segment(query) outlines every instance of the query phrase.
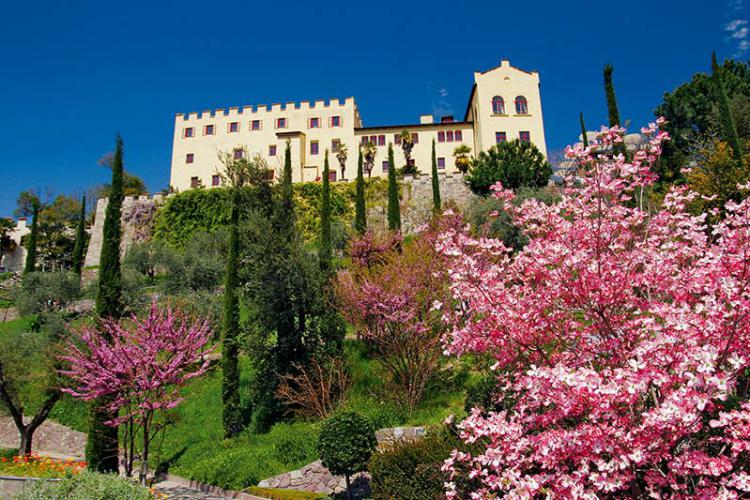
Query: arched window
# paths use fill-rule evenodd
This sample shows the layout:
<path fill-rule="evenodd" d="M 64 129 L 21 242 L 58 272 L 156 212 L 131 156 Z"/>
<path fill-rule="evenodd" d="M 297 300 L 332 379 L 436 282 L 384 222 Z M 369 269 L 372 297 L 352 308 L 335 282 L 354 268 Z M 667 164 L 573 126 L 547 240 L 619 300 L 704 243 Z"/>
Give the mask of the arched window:
<path fill-rule="evenodd" d="M 504 101 L 502 97 L 500 96 L 495 96 L 492 100 L 492 106 L 493 114 L 505 114 Z"/>
<path fill-rule="evenodd" d="M 515 100 L 516 115 L 517 114 L 528 114 L 528 104 L 526 98 L 523 96 L 517 96 Z"/>

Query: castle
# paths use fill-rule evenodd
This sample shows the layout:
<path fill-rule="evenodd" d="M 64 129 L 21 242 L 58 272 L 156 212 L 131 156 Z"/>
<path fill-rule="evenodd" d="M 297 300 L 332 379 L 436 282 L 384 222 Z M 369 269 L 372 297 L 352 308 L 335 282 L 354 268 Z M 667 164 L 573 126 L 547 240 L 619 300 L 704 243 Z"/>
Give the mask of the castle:
<path fill-rule="evenodd" d="M 463 120 L 457 121 L 451 116 L 440 117 L 437 122 L 432 115 L 421 115 L 419 123 L 365 127 L 354 99 L 307 102 L 238 107 L 176 115 L 173 144 L 170 185 L 179 192 L 200 186 L 216 187 L 221 185 L 219 153 L 229 153 L 238 158 L 245 154 L 260 154 L 274 171 L 281 171 L 286 141 L 290 143 L 293 169 L 292 180 L 296 182 L 318 180 L 322 174 L 324 151 L 330 150 L 330 180 L 343 180 L 335 154 L 341 145 L 347 145 L 348 155 L 343 178 L 355 178 L 358 146 L 369 141 L 378 147 L 371 175 L 388 175 L 387 145 L 393 143 L 396 168 L 405 162 L 400 146 L 400 135 L 403 130 L 410 131 L 414 144 L 411 157 L 415 166 L 424 173 L 431 169 L 431 143 L 435 140 L 438 171 L 447 174 L 456 173 L 454 150 L 459 144 L 468 146 L 473 156 L 497 143 L 516 139 L 533 142 L 546 156 L 546 151 L 538 73 L 525 71 L 512 66 L 504 59 L 500 65 L 484 72 L 476 72 Z"/>

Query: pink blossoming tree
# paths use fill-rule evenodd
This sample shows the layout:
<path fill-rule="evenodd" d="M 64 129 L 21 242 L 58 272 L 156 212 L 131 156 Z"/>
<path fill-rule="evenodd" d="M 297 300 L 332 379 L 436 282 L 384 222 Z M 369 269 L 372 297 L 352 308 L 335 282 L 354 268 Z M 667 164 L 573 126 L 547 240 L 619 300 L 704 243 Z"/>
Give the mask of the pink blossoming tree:
<path fill-rule="evenodd" d="M 580 165 L 583 178 L 566 189 L 559 201 L 549 206 L 532 199 L 517 206 L 512 203 L 513 193 L 495 185 L 495 196 L 505 201 L 505 208 L 530 241 L 515 255 L 499 241 L 471 237 L 462 227 L 444 231 L 436 246 L 445 256 L 456 306 L 443 312 L 452 329 L 444 338 L 448 354 L 485 353 L 495 358 L 499 411 L 483 413 L 476 409 L 458 427 L 471 452 L 456 450 L 443 466 L 450 478 L 445 487 L 450 498 L 596 498 L 613 496 L 667 498 L 734 498 L 750 496 L 750 403 L 748 399 L 748 365 L 750 361 L 750 200 L 727 204 L 725 219 L 709 227 L 705 215 L 691 215 L 685 207 L 698 196 L 679 186 L 672 189 L 657 212 L 642 210 L 641 195 L 655 180 L 653 169 L 668 134 L 659 130 L 660 121 L 642 130 L 650 142 L 627 163 L 622 155 L 603 154 L 622 142 L 623 128 L 604 129 L 593 144 L 566 150 Z"/>
<path fill-rule="evenodd" d="M 124 464 L 127 475 L 131 476 L 136 456 L 140 461 L 140 480 L 145 483 L 150 444 L 167 423 L 157 418 L 159 413 L 176 407 L 182 401 L 178 389 L 191 379 L 205 373 L 209 366 L 208 360 L 204 359 L 211 334 L 207 321 L 194 323 L 169 309 L 160 311 L 154 301 L 147 317 L 141 321 L 134 315 L 130 321 L 104 321 L 101 327 L 107 332 L 107 336 L 92 328 L 83 329 L 77 339 L 68 344 L 62 359 L 68 365 L 61 373 L 71 379 L 71 387 L 62 390 L 75 397 L 88 401 L 107 396 L 111 403 L 108 409 L 118 416 L 106 424 L 114 426 L 122 425 L 125 430 Z"/>

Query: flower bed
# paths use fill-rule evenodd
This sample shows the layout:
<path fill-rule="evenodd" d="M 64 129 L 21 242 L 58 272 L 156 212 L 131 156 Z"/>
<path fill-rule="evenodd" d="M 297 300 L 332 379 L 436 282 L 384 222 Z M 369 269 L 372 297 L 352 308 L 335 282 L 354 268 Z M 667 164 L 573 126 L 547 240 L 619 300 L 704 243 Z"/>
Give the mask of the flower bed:
<path fill-rule="evenodd" d="M 0 476 L 30 477 L 41 478 L 60 478 L 67 477 L 73 474 L 77 474 L 87 466 L 85 462 L 72 459 L 63 460 L 46 457 L 41 457 L 33 453 L 31 456 L 15 456 L 10 458 L 6 457 L 0 458 Z"/>

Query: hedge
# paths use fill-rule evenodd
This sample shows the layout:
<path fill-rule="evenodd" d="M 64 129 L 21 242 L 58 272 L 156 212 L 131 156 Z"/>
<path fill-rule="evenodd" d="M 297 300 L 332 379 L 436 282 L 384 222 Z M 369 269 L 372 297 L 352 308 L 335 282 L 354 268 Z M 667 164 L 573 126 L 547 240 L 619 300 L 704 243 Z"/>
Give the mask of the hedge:
<path fill-rule="evenodd" d="M 213 189 L 192 189 L 169 197 L 166 203 L 159 208 L 155 217 L 154 238 L 158 241 L 177 248 L 182 248 L 195 231 L 212 231 L 219 227 L 228 225 L 230 214 L 229 191 L 223 187 Z M 309 242 L 317 239 L 320 228 L 320 208 L 322 193 L 322 182 L 306 182 L 293 184 L 296 222 L 304 238 Z M 355 184 L 348 182 L 338 182 L 331 185 L 331 199 L 332 221 L 341 223 L 348 228 L 352 226 L 355 208 Z M 366 180 L 366 194 L 368 207 L 384 206 L 386 197 L 386 180 L 379 177 Z M 246 213 L 256 208 L 256 187 L 245 187 L 242 194 L 243 200 L 242 205 Z M 274 185 L 274 190 L 278 190 L 278 185 Z"/>

